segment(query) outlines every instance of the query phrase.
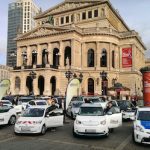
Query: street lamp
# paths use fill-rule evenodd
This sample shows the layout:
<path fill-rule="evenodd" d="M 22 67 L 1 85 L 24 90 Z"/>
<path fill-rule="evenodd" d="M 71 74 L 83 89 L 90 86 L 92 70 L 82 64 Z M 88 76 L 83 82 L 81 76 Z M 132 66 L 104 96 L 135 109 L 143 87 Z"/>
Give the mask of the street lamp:
<path fill-rule="evenodd" d="M 108 83 L 107 76 L 107 72 L 103 71 L 101 73 L 100 71 L 100 76 L 102 79 L 102 95 L 107 95 L 107 89 Z"/>
<path fill-rule="evenodd" d="M 36 73 L 33 71 L 32 70 L 29 74 L 30 78 L 31 76 L 32 82 L 32 95 L 34 95 L 33 88 L 33 81 L 36 77 Z"/>
<path fill-rule="evenodd" d="M 65 72 L 65 75 L 68 80 L 68 83 L 73 74 L 70 70 L 69 70 Z"/>

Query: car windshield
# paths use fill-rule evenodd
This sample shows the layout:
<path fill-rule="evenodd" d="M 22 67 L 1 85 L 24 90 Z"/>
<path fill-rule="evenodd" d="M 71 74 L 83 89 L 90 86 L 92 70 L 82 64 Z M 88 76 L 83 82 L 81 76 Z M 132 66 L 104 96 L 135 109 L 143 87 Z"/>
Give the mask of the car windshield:
<path fill-rule="evenodd" d="M 42 117 L 44 114 L 44 110 L 46 109 L 42 108 L 29 108 L 27 109 L 26 109 L 22 115 L 22 117 Z"/>
<path fill-rule="evenodd" d="M 23 99 L 19 99 L 18 104 L 27 103 L 33 99 L 23 98 Z"/>
<path fill-rule="evenodd" d="M 72 103 L 72 107 L 75 108 L 79 108 L 83 103 Z"/>
<path fill-rule="evenodd" d="M 104 114 L 103 109 L 100 107 L 80 107 L 79 115 L 84 116 L 103 116 Z"/>
<path fill-rule="evenodd" d="M 37 105 L 47 105 L 46 102 L 36 102 Z"/>
<path fill-rule="evenodd" d="M 146 121 L 150 121 L 150 111 L 139 111 L 139 113 L 137 119 L 138 120 Z"/>
<path fill-rule="evenodd" d="M 8 106 L 3 105 L 5 106 L 0 106 L 0 113 L 4 113 L 9 111 L 10 109 L 10 107 Z"/>
<path fill-rule="evenodd" d="M 128 108 L 133 108 L 132 102 L 131 104 L 129 101 L 119 101 L 117 102 L 119 107 L 120 107 L 121 110 L 126 110 Z"/>

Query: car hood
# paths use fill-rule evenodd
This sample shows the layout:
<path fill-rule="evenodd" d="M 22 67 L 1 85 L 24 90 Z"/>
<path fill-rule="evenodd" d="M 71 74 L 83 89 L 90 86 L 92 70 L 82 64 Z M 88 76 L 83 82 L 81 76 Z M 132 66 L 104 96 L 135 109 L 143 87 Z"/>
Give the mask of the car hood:
<path fill-rule="evenodd" d="M 101 124 L 100 123 L 100 122 L 105 120 L 107 118 L 104 116 L 79 116 L 79 114 L 76 118 L 76 120 L 83 122 L 82 123 L 82 124 L 87 125 L 93 126 Z"/>
<path fill-rule="evenodd" d="M 21 124 L 28 124 L 29 122 L 29 124 L 34 122 L 35 121 L 42 121 L 43 119 L 43 117 L 19 117 L 17 121 L 17 122 L 21 122 Z"/>

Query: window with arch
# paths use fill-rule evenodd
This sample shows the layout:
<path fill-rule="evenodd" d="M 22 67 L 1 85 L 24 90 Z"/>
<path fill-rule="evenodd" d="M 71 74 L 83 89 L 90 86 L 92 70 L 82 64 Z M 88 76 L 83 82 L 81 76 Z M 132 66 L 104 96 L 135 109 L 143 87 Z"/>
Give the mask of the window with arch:
<path fill-rule="evenodd" d="M 93 49 L 89 49 L 88 52 L 87 59 L 88 67 L 94 67 L 94 50 Z"/>
<path fill-rule="evenodd" d="M 59 64 L 59 49 L 58 48 L 54 48 L 53 53 L 53 66 L 58 66 Z"/>
<path fill-rule="evenodd" d="M 107 53 L 106 49 L 103 49 L 102 51 L 100 60 L 101 62 L 100 61 L 101 67 L 107 67 Z"/>
<path fill-rule="evenodd" d="M 89 78 L 88 81 L 88 94 L 90 95 L 94 95 L 94 80 L 91 78 Z"/>
<path fill-rule="evenodd" d="M 67 46 L 65 49 L 64 56 L 64 66 L 68 65 L 71 66 L 71 47 Z"/>
<path fill-rule="evenodd" d="M 112 67 L 115 68 L 115 51 L 113 49 L 112 54 Z"/>

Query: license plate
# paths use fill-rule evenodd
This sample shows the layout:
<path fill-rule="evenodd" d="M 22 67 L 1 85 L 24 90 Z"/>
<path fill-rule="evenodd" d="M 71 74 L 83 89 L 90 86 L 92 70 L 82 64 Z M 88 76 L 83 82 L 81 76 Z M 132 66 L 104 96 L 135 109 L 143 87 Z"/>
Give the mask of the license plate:
<path fill-rule="evenodd" d="M 21 131 L 30 131 L 30 127 L 21 127 Z"/>
<path fill-rule="evenodd" d="M 95 133 L 97 131 L 94 129 L 86 129 L 85 132 L 88 133 Z"/>

